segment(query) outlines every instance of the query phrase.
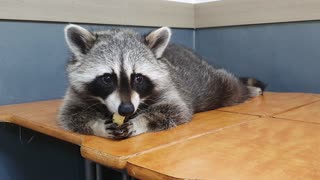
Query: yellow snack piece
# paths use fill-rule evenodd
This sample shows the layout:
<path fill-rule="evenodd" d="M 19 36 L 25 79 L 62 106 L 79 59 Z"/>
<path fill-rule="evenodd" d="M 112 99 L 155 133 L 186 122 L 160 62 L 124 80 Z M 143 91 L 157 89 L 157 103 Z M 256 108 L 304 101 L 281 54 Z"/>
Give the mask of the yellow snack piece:
<path fill-rule="evenodd" d="M 117 125 L 122 125 L 124 121 L 125 117 L 126 116 L 122 116 L 116 113 L 113 115 L 113 122 L 119 124 Z"/>

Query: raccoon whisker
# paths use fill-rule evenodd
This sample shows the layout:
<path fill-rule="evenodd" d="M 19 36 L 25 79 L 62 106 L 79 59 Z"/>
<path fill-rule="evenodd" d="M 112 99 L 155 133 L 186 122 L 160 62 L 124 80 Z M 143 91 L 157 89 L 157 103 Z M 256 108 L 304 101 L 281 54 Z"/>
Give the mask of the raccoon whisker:
<path fill-rule="evenodd" d="M 138 108 L 137 107 L 137 112 L 138 110 L 142 110 L 144 109 Z"/>
<path fill-rule="evenodd" d="M 88 109 L 96 105 L 100 104 L 101 103 L 96 103 L 94 104 L 93 104 L 89 106 L 83 110 L 77 113 L 71 114 L 71 116 L 73 116 L 84 113 L 85 112 L 90 112 L 94 110 L 92 108 L 91 111 L 88 111 Z"/>
<path fill-rule="evenodd" d="M 140 105 L 144 105 L 148 106 L 149 104 L 142 102 L 141 101 Z M 138 108 L 136 109 L 139 109 L 139 105 Z"/>
<path fill-rule="evenodd" d="M 146 103 L 144 102 L 140 102 L 140 104 L 146 105 Z"/>
<path fill-rule="evenodd" d="M 147 105 L 148 107 L 148 104 L 143 102 L 141 102 L 140 105 Z M 136 109 L 139 109 L 139 105 L 138 108 Z"/>
<path fill-rule="evenodd" d="M 147 101 L 154 103 L 159 102 L 157 100 L 149 99 Z M 145 104 L 147 103 L 143 101 L 139 103 L 142 104 L 148 105 L 149 104 Z"/>

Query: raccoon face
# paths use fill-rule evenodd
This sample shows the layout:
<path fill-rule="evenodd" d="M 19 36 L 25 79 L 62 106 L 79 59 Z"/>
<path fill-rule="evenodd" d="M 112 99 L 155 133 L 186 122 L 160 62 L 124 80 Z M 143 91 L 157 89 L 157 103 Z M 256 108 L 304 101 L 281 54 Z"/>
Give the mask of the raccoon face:
<path fill-rule="evenodd" d="M 120 29 L 98 32 L 91 32 L 77 25 L 68 25 L 65 29 L 65 35 L 68 46 L 73 54 L 73 58 L 69 63 L 67 69 L 70 85 L 73 89 L 83 95 L 90 96 L 100 100 L 104 104 L 106 105 L 111 113 L 117 113 L 123 116 L 129 115 L 135 112 L 141 103 L 157 92 L 168 83 L 169 77 L 166 64 L 159 60 L 168 44 L 171 36 L 171 32 L 169 28 L 165 27 L 156 30 L 143 37 L 135 32 L 125 29 Z"/>

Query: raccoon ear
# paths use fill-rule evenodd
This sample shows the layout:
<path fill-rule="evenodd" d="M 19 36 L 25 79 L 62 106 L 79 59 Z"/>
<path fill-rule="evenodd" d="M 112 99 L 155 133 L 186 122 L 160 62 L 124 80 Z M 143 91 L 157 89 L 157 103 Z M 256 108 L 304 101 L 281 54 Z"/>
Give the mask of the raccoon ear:
<path fill-rule="evenodd" d="M 85 29 L 77 25 L 71 24 L 69 25 L 67 25 L 64 30 L 65 34 L 65 38 L 68 45 L 71 51 L 76 55 L 86 54 L 92 47 L 93 46 L 96 39 L 96 38 L 92 33 Z"/>
<path fill-rule="evenodd" d="M 156 57 L 157 58 L 161 58 L 163 54 L 163 53 L 167 46 L 170 40 L 171 36 L 171 32 L 170 28 L 166 27 L 162 27 L 148 34 L 145 38 L 145 44 L 152 50 Z"/>

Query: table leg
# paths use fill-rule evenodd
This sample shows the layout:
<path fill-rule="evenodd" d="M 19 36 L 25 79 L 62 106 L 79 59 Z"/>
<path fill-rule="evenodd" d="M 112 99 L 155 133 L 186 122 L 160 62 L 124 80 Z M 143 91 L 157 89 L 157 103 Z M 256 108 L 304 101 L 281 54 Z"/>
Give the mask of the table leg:
<path fill-rule="evenodd" d="M 122 178 L 120 179 L 125 180 L 132 180 L 131 176 L 129 176 L 126 172 L 122 172 Z"/>
<path fill-rule="evenodd" d="M 103 180 L 103 166 L 99 165 L 101 164 L 96 163 L 96 180 Z"/>
<path fill-rule="evenodd" d="M 130 176 L 129 176 L 125 170 L 119 170 L 106 167 L 94 162 L 87 159 L 85 159 L 85 180 L 101 180 L 105 179 L 104 176 L 107 176 L 105 175 L 104 174 L 104 168 L 106 168 L 110 171 L 109 172 L 113 171 L 115 172 L 122 173 L 117 175 L 114 177 L 115 175 L 114 172 L 112 176 L 112 174 L 107 175 L 109 177 L 107 178 L 110 178 L 109 175 L 114 178 L 123 180 L 135 180 Z"/>
<path fill-rule="evenodd" d="M 93 162 L 89 160 L 85 159 L 85 180 L 96 180 L 96 164 Z"/>

